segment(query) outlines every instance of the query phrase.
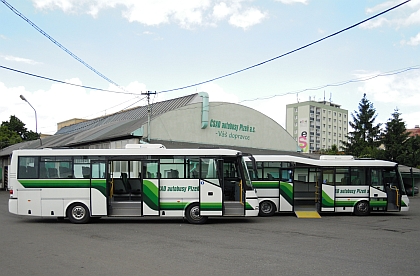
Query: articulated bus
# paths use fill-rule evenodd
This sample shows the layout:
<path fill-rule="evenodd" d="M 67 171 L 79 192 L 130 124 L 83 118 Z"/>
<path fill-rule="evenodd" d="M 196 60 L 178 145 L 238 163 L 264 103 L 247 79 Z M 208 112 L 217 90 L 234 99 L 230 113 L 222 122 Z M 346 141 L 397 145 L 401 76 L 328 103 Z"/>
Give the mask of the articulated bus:
<path fill-rule="evenodd" d="M 367 215 L 371 212 L 388 212 L 409 211 L 409 201 L 396 163 L 381 160 L 355 159 L 351 156 L 322 156 L 318 159 L 285 155 L 254 155 L 255 163 L 248 159 L 247 163 L 249 168 L 253 168 L 250 172 L 253 186 L 257 191 L 259 202 L 259 216 L 270 216 L 277 212 L 295 212 L 299 210 L 312 210 L 318 212 L 351 212 L 357 215 Z"/>
<path fill-rule="evenodd" d="M 134 217 L 153 216 L 186 218 L 188 222 L 197 224 L 206 222 L 208 216 L 235 216 L 242 217 L 258 215 L 258 200 L 250 179 L 249 173 L 242 153 L 234 150 L 222 149 L 185 149 L 141 148 L 141 145 L 128 145 L 123 149 L 53 149 L 17 150 L 13 152 L 9 169 L 9 212 L 19 215 L 47 217 L 56 217 L 60 220 L 67 218 L 73 223 L 86 223 L 92 219 L 103 217 Z"/>

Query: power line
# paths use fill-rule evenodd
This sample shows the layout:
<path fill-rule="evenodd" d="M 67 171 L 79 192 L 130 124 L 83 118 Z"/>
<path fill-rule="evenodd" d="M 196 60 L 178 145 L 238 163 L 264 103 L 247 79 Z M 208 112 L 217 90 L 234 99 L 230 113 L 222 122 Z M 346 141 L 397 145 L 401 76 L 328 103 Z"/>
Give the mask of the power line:
<path fill-rule="evenodd" d="M 293 53 L 313 45 L 334 36 L 351 29 L 373 19 L 388 12 L 401 6 L 411 1 L 412 0 L 408 0 L 377 14 L 368 18 L 348 27 L 315 41 L 293 50 L 278 56 L 259 63 L 231 73 L 227 74 L 205 81 L 200 82 L 195 84 L 185 86 L 173 89 L 165 90 L 156 93 L 163 93 L 175 91 L 184 89 L 196 86 L 207 83 L 233 75 L 262 65 Z"/>
<path fill-rule="evenodd" d="M 60 48 L 66 52 L 75 59 L 84 65 L 98 75 L 110 83 L 116 86 L 121 89 L 121 90 L 126 91 L 125 89 L 95 69 L 73 53 L 61 44 L 49 35 L 21 13 L 6 1 L 4 0 L 0 0 L 2 2 L 11 10 L 17 15 L 27 22 L 29 24 L 39 32 L 42 34 L 55 44 Z"/>
<path fill-rule="evenodd" d="M 95 90 L 100 91 L 115 93 L 126 94 L 137 95 L 141 95 L 137 93 L 124 92 L 107 90 L 98 88 L 81 85 L 79 85 L 71 83 L 58 80 L 42 76 L 33 74 L 26 72 L 3 66 L 0 65 L 0 68 L 6 69 L 12 71 L 19 73 L 24 74 L 35 77 L 51 81 L 64 84 L 75 86 L 87 89 Z"/>
<path fill-rule="evenodd" d="M 253 99 L 240 101 L 239 103 L 246 102 L 250 102 L 260 100 L 266 100 L 277 97 L 288 95 L 296 94 L 308 91 L 313 91 L 322 89 L 330 87 L 334 87 L 341 86 L 352 83 L 362 82 L 371 80 L 380 77 L 387 76 L 396 75 L 410 71 L 414 70 L 418 70 L 420 69 L 420 65 L 416 65 L 418 66 L 406 67 L 408 68 L 399 69 L 383 73 L 381 73 L 371 76 L 344 81 L 330 84 L 323 85 L 315 87 L 292 91 L 281 94 L 277 94 L 265 97 L 261 97 Z"/>

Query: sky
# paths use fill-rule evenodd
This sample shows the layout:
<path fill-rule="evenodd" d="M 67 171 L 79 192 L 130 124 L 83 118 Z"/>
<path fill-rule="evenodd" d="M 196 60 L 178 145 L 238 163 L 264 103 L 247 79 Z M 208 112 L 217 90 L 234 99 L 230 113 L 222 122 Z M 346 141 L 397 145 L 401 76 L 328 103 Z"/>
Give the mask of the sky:
<path fill-rule="evenodd" d="M 0 0 L 0 122 L 8 121 L 11 115 L 18 117 L 30 130 L 45 134 L 54 134 L 57 130 L 57 123 L 74 118 L 91 119 L 148 103 L 143 92 L 152 91 L 151 102 L 167 100 L 199 92 L 208 92 L 211 102 L 220 101 L 241 104 L 262 112 L 285 127 L 286 104 L 312 100 L 331 101 L 352 113 L 356 112 L 364 93 L 376 109 L 377 117 L 375 122 L 385 124 L 397 108 L 408 129 L 420 124 L 420 0 L 413 0 L 352 28 L 345 29 L 406 1 L 340 0 L 335 1 L 315 0 L 109 0 Z M 12 10 L 30 20 L 35 26 L 30 24 Z M 28 102 L 21 100 L 20 95 L 24 96 Z"/>

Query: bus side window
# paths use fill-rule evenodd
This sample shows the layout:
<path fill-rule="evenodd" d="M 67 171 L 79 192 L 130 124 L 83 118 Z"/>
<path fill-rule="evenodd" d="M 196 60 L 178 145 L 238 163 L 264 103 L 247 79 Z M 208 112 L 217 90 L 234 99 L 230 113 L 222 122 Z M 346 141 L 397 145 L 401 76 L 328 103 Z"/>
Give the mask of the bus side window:
<path fill-rule="evenodd" d="M 48 168 L 48 172 L 49 178 L 58 178 L 58 170 L 55 168 Z"/>

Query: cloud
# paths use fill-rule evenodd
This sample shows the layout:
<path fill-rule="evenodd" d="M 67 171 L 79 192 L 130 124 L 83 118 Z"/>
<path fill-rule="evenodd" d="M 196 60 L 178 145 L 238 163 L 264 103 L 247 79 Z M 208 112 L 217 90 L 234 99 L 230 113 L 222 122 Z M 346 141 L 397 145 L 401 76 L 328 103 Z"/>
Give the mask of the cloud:
<path fill-rule="evenodd" d="M 212 102 L 223 102 L 238 103 L 239 99 L 236 95 L 225 92 L 224 89 L 215 83 L 212 82 L 210 83 L 203 84 L 199 86 L 197 91 L 200 92 L 207 92 L 209 95 L 209 100 Z"/>
<path fill-rule="evenodd" d="M 250 8 L 244 11 L 244 12 L 232 15 L 229 20 L 229 23 L 235 26 L 245 29 L 249 28 L 249 27 L 260 23 L 266 16 L 266 14 L 265 14 L 259 10 L 254 8 Z"/>
<path fill-rule="evenodd" d="M 393 26 L 398 28 L 399 27 L 405 26 L 405 27 L 413 25 L 420 24 L 420 1 L 412 1 L 392 11 L 391 13 L 383 15 L 379 18 L 371 20 L 361 25 L 362 28 L 370 29 L 375 28 L 381 27 L 385 25 Z M 392 1 L 388 1 L 366 9 L 366 14 L 372 15 L 386 10 L 401 3 L 401 1 L 394 0 Z"/>
<path fill-rule="evenodd" d="M 403 45 L 408 45 L 415 46 L 420 45 L 420 34 L 419 32 L 416 36 L 412 37 L 407 41 L 406 40 L 402 40 L 401 43 Z"/>
<path fill-rule="evenodd" d="M 280 2 L 284 4 L 293 4 L 297 3 L 308 4 L 309 0 L 276 0 L 274 1 Z"/>
<path fill-rule="evenodd" d="M 226 20 L 234 26 L 246 29 L 253 25 L 261 23 L 266 14 L 257 8 L 250 6 L 252 1 L 246 0 L 227 0 L 223 1 L 207 0 L 162 0 L 158 1 L 152 0 L 144 0 L 140 1 L 134 0 L 32 0 L 37 8 L 43 10 L 47 10 L 60 9 L 68 13 L 86 13 L 96 17 L 102 9 L 122 7 L 122 16 L 130 22 L 137 22 L 149 26 L 155 26 L 174 23 L 185 29 L 191 29 L 198 26 L 214 26 L 217 21 Z M 296 2 L 307 2 L 303 0 Z"/>
<path fill-rule="evenodd" d="M 20 99 L 19 95 L 23 95 L 31 104 L 35 109 L 37 113 L 38 131 L 44 134 L 54 134 L 57 130 L 57 123 L 75 118 L 90 119 L 114 113 L 124 109 L 147 105 L 146 97 L 142 95 L 135 96 L 117 93 L 110 93 L 101 91 L 91 90 L 59 83 L 53 83 L 48 90 L 29 91 L 24 86 L 12 87 L 6 87 L 4 83 L 0 82 L 0 93 L 2 96 L 0 103 L 0 122 L 9 120 L 10 116 L 13 115 L 20 119 L 26 126 L 27 129 L 35 131 L 35 119 L 34 110 L 25 102 Z M 146 87 L 143 83 L 133 82 L 125 87 L 127 91 L 135 93 L 146 90 Z M 64 81 L 79 85 L 83 85 L 79 78 L 73 78 Z M 120 91 L 111 85 L 110 85 L 109 90 Z M 162 96 L 157 96 L 154 100 L 162 101 Z"/>
<path fill-rule="evenodd" d="M 402 114 L 404 119 L 412 118 L 412 121 L 406 121 L 410 125 L 419 124 L 418 119 L 413 114 L 418 111 L 418 104 L 420 101 L 420 95 L 419 91 L 420 83 L 420 71 L 416 70 L 402 74 L 378 77 L 365 82 L 358 89 L 359 92 L 366 93 L 369 99 L 377 106 L 387 106 L 391 109 L 383 112 L 379 115 L 389 117 L 394 108 L 398 107 Z M 378 72 L 365 73 L 355 75 L 359 78 L 364 78 L 378 74 Z M 383 118 L 379 121 L 385 122 L 387 118 Z"/>
<path fill-rule="evenodd" d="M 8 55 L 0 55 L 0 59 L 1 58 L 7 61 L 11 61 L 23 63 L 29 64 L 33 65 L 38 64 L 40 63 L 33 60 L 19 57 L 16 57 Z"/>

